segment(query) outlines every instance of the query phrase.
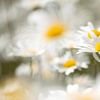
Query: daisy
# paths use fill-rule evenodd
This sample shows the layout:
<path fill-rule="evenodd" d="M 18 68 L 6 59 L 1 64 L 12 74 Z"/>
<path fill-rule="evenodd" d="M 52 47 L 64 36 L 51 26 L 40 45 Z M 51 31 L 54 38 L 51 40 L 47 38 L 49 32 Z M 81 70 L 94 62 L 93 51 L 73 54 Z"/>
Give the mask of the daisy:
<path fill-rule="evenodd" d="M 61 48 L 64 44 L 66 39 L 65 39 L 67 35 L 68 29 L 64 23 L 59 19 L 57 17 L 55 18 L 53 17 L 52 19 L 52 15 L 48 14 L 46 11 L 40 10 L 42 11 L 37 11 L 33 13 L 33 15 L 29 16 L 33 18 L 31 19 L 35 20 L 34 22 L 35 24 L 35 21 L 37 21 L 36 23 L 39 25 L 36 27 L 36 35 L 35 33 L 33 38 L 34 40 L 34 48 L 36 48 L 38 52 L 39 52 L 44 49 L 49 49 L 53 51 L 56 50 L 53 48 L 59 49 L 57 48 L 61 46 Z"/>
<path fill-rule="evenodd" d="M 68 100 L 97 100 L 94 98 L 96 98 L 93 92 L 93 91 L 92 87 L 85 88 L 83 87 L 78 86 L 80 85 L 75 84 L 71 85 L 70 83 L 67 87 L 67 94 Z"/>
<path fill-rule="evenodd" d="M 69 40 L 68 34 L 71 33 L 73 33 L 73 30 L 81 24 L 83 24 L 86 20 L 87 17 L 84 16 L 84 19 L 82 15 L 86 15 L 81 12 L 83 12 L 82 10 L 78 12 L 76 8 L 76 6 L 77 0 L 70 0 L 70 2 L 65 0 L 21 0 L 17 2 L 21 3 L 18 5 L 21 6 L 20 4 L 22 4 L 23 7 L 27 9 L 33 9 L 32 6 L 33 5 L 34 7 L 41 6 L 41 5 L 43 6 L 38 8 L 44 8 L 39 10 L 36 10 L 36 9 L 32 11 L 32 10 L 28 12 L 24 10 L 26 16 L 28 16 L 28 18 L 24 16 L 25 18 L 25 19 L 23 18 L 20 23 L 18 21 L 18 25 L 17 25 L 14 30 L 14 34 L 11 41 L 12 41 L 13 45 L 10 49 L 10 47 L 7 47 L 7 53 L 9 57 L 10 56 L 35 56 L 33 55 L 38 53 L 36 52 L 41 52 L 41 50 L 46 49 L 48 49 L 51 53 L 51 49 L 53 51 L 57 51 L 59 47 L 60 48 L 63 48 L 61 47 L 66 46 L 67 36 Z M 30 24 L 32 25 L 31 29 L 29 28 Z M 26 19 L 28 19 L 28 23 L 27 24 Z M 79 20 L 80 18 L 81 20 L 81 21 Z M 10 51 L 10 54 L 8 54 L 9 53 Z M 76 14 L 77 12 L 77 16 Z M 22 35 L 23 33 L 23 37 Z M 13 51 L 12 49 L 13 47 Z M 26 7 L 27 6 L 29 7 Z M 83 19 L 85 20 L 82 20 Z"/>
<path fill-rule="evenodd" d="M 69 52 L 67 53 L 63 56 L 62 57 L 58 57 L 54 58 L 53 62 L 52 63 L 53 69 L 56 70 L 61 73 L 65 73 L 66 75 L 70 75 L 68 74 L 72 73 L 77 69 L 86 68 L 84 69 L 88 68 L 88 63 L 89 63 L 87 59 L 87 61 L 83 61 L 81 57 L 81 60 L 80 57 L 71 56 L 73 55 Z"/>
<path fill-rule="evenodd" d="M 67 43 L 67 39 L 74 33 L 73 30 L 75 30 L 75 27 L 78 26 L 74 21 L 75 21 L 73 17 L 71 17 L 75 15 L 73 14 L 76 14 L 74 10 L 73 9 L 71 14 L 69 11 L 69 10 L 74 8 L 74 4 L 73 3 L 69 5 L 69 8 L 67 4 L 63 5 L 63 6 L 56 2 L 52 2 L 50 3 L 49 1 L 49 4 L 45 5 L 43 9 L 40 9 L 35 11 L 29 15 L 28 20 L 29 23 L 34 26 L 34 34 L 35 32 L 33 39 L 34 39 L 33 48 L 37 49 L 37 52 L 39 52 L 43 49 L 47 50 L 51 52 L 52 51 L 57 52 L 58 49 L 65 47 Z M 65 9 L 67 14 L 66 16 L 65 11 Z M 79 17 L 79 15 L 77 18 L 78 21 Z"/>
<path fill-rule="evenodd" d="M 79 38 L 78 44 L 76 48 L 78 48 L 78 53 L 86 52 L 93 53 L 93 55 L 96 59 L 96 60 L 100 62 L 100 60 L 96 54 L 96 53 L 100 53 L 100 29 L 98 28 L 94 28 L 93 24 L 89 22 L 88 24 L 89 25 L 85 27 L 81 27 L 81 30 L 83 31 L 79 31 L 82 35 L 79 36 L 80 40 Z"/>

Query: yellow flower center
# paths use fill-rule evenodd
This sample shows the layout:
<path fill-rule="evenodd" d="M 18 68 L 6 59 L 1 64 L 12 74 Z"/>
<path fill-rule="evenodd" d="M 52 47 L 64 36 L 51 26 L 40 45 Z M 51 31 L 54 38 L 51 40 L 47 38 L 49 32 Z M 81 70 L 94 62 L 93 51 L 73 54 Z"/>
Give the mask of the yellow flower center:
<path fill-rule="evenodd" d="M 97 37 L 100 36 L 100 30 L 94 29 L 95 30 L 91 30 Z M 88 34 L 88 38 L 92 39 L 90 38 L 92 38 L 90 31 Z"/>
<path fill-rule="evenodd" d="M 72 58 L 69 59 L 63 63 L 64 68 L 69 68 L 75 65 L 76 65 L 76 60 Z"/>
<path fill-rule="evenodd" d="M 54 23 L 48 27 L 46 33 L 45 32 L 46 37 L 51 39 L 54 38 L 61 36 L 65 30 L 64 25 L 60 24 L 62 23 L 56 22 L 58 23 Z"/>
<path fill-rule="evenodd" d="M 100 51 L 100 41 L 95 44 L 95 49 L 96 51 Z"/>

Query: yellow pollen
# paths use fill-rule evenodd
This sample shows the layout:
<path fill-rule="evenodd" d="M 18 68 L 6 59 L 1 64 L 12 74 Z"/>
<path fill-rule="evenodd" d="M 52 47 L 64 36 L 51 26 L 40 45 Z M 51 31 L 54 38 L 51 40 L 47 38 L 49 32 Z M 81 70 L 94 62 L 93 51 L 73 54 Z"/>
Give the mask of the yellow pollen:
<path fill-rule="evenodd" d="M 100 41 L 95 44 L 95 49 L 96 51 L 100 51 Z"/>
<path fill-rule="evenodd" d="M 45 32 L 46 37 L 51 39 L 54 38 L 61 36 L 65 30 L 64 25 L 60 24 L 62 23 L 56 22 L 58 23 L 54 23 L 48 27 L 46 33 Z"/>
<path fill-rule="evenodd" d="M 69 59 L 68 60 L 64 62 L 63 66 L 65 67 L 63 68 L 69 68 L 75 65 L 76 65 L 76 63 L 75 59 L 71 58 Z"/>
<path fill-rule="evenodd" d="M 95 30 L 91 30 L 97 37 L 100 36 L 100 30 L 94 29 Z M 91 38 L 91 33 L 88 33 L 88 38 L 90 38 L 91 40 L 92 36 Z"/>

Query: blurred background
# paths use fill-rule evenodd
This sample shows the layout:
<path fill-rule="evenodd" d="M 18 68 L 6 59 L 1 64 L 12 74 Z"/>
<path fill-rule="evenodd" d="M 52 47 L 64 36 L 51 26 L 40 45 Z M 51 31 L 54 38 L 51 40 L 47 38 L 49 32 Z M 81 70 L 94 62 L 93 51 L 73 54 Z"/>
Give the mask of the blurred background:
<path fill-rule="evenodd" d="M 47 17 L 43 17 L 44 15 L 49 16 L 47 15 L 51 14 L 51 19 L 53 15 L 56 16 L 58 12 L 61 17 L 64 16 L 65 21 L 70 29 L 74 31 L 74 34 L 77 34 L 77 30 L 78 30 L 80 26 L 84 25 L 88 22 L 92 22 L 95 26 L 99 26 L 100 24 L 100 12 L 99 8 L 100 4 L 100 0 L 0 0 L 0 73 L 1 87 L 0 91 L 2 96 L 2 92 L 6 95 L 12 95 L 14 96 L 16 94 L 16 99 L 10 98 L 12 97 L 7 96 L 3 99 L 0 98 L 0 100 L 28 100 L 30 99 L 17 98 L 20 94 L 24 96 L 25 98 L 25 94 L 21 94 L 24 88 L 29 91 L 31 91 L 32 95 L 28 96 L 33 100 L 36 100 L 33 95 L 34 93 L 34 95 L 39 91 L 43 85 L 44 84 L 54 87 L 54 84 L 58 85 L 62 87 L 62 85 L 65 86 L 66 80 L 69 81 L 71 80 L 68 78 L 66 79 L 64 74 L 60 75 L 56 71 L 56 73 L 51 71 L 46 67 L 41 68 L 41 65 L 45 66 L 49 66 L 45 63 L 44 65 L 44 62 L 46 62 L 46 58 L 44 56 L 41 61 L 41 57 L 40 55 L 36 56 L 37 53 L 41 54 L 42 50 L 40 53 L 36 51 L 33 45 L 34 45 L 35 39 L 34 34 L 36 34 L 37 27 L 38 23 L 39 25 L 45 23 Z M 96 67 L 97 65 L 97 69 L 91 68 L 88 69 L 78 73 L 81 75 L 86 75 L 88 74 L 94 78 L 96 73 L 99 73 L 100 68 L 99 67 L 99 63 L 95 61 L 95 62 L 89 65 L 92 67 L 94 63 Z M 5 88 L 7 84 L 9 88 L 11 84 L 13 89 L 14 88 L 17 86 L 19 90 L 18 91 L 14 94 L 6 94 L 7 91 L 14 91 L 7 88 L 9 90 L 5 90 Z M 91 55 L 90 55 L 91 63 L 94 58 L 91 57 Z M 18 87 L 18 86 L 22 85 L 23 83 L 23 87 Z M 58 11 L 60 11 L 59 9 L 64 12 L 63 13 Z M 73 77 L 73 74 L 70 76 L 68 77 Z M 35 92 L 33 92 L 34 90 L 35 88 Z M 95 72 L 93 71 L 96 70 Z M 17 92 L 19 93 L 18 95 Z"/>

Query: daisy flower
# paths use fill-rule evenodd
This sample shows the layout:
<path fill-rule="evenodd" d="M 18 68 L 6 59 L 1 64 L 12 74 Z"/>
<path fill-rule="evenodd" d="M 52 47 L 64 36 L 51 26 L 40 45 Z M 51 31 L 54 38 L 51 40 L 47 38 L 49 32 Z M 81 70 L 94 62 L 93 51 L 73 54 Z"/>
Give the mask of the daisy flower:
<path fill-rule="evenodd" d="M 22 4 L 23 7 L 27 9 L 33 9 L 32 6 L 37 7 L 42 5 L 42 7 L 38 7 L 44 9 L 32 10 L 28 12 L 24 10 L 24 13 L 25 15 L 17 25 L 16 23 L 16 27 L 14 29 L 14 34 L 11 41 L 13 41 L 9 44 L 13 45 L 12 47 L 8 46 L 7 45 L 7 49 L 5 52 L 7 51 L 7 54 L 4 53 L 5 55 L 10 56 L 31 56 L 35 56 L 33 55 L 38 53 L 36 52 L 41 52 L 41 50 L 50 48 L 49 49 L 50 53 L 52 49 L 52 51 L 57 51 L 59 47 L 60 48 L 63 48 L 61 47 L 66 46 L 67 36 L 70 41 L 70 39 L 68 36 L 69 33 L 73 33 L 73 30 L 81 24 L 83 24 L 86 20 L 87 17 L 85 17 L 86 15 L 82 10 L 78 12 L 77 8 L 76 10 L 76 5 L 78 0 L 57 0 L 21 0 L 17 2 L 21 3 L 18 5 L 21 6 L 20 4 Z M 29 23 L 27 23 L 27 18 L 28 20 Z M 84 17 L 83 19 L 83 15 L 85 15 Z M 29 8 L 26 7 L 27 5 Z M 79 20 L 80 18 L 81 20 L 81 21 Z M 52 33 L 51 35 L 49 34 Z M 37 5 L 36 3 L 37 1 Z M 18 8 L 20 8 L 19 6 Z M 77 16 L 76 14 L 77 12 Z M 28 19 L 27 17 L 28 15 Z M 25 3 L 25 6 L 24 5 Z"/>
<path fill-rule="evenodd" d="M 29 15 L 28 20 L 29 23 L 34 26 L 34 34 L 35 32 L 33 39 L 34 39 L 33 48 L 37 49 L 37 52 L 41 51 L 43 49 L 47 50 L 51 52 L 51 50 L 55 52 L 57 52 L 58 49 L 65 47 L 67 43 L 67 39 L 74 33 L 73 30 L 75 30 L 75 27 L 78 26 L 74 21 L 75 21 L 73 17 L 71 16 L 74 16 L 75 12 L 75 10 L 72 10 L 70 14 L 69 10 L 74 8 L 74 3 L 70 4 L 68 8 L 68 5 L 67 4 L 63 5 L 63 6 L 56 2 L 51 2 L 50 4 L 50 2 L 46 5 L 45 5 L 43 9 L 40 9 L 35 11 Z M 80 16 L 77 16 L 77 21 L 79 22 L 78 20 Z M 66 16 L 65 11 L 65 9 L 67 14 Z"/>
<path fill-rule="evenodd" d="M 65 73 L 66 75 L 70 75 L 69 74 L 74 72 L 76 69 L 87 68 L 88 68 L 88 63 L 90 62 L 86 61 L 83 61 L 81 57 L 81 60 L 80 57 L 76 57 L 71 54 L 71 52 L 66 53 L 64 56 L 61 57 L 58 57 L 54 58 L 54 60 L 52 62 L 53 69 L 56 70 L 61 73 Z"/>
<path fill-rule="evenodd" d="M 78 42 L 78 44 L 76 48 L 78 48 L 78 53 L 86 52 L 93 53 L 93 54 L 96 59 L 96 60 L 100 62 L 100 60 L 96 54 L 97 53 L 99 53 L 100 55 L 100 29 L 99 28 L 95 28 L 92 23 L 89 22 L 88 25 L 89 26 L 81 27 L 81 31 L 78 32 L 82 34 L 78 37 L 80 38 Z"/>
<path fill-rule="evenodd" d="M 41 10 L 42 11 L 38 11 L 34 12 L 31 16 L 28 17 L 32 17 L 32 18 L 34 21 L 34 23 L 37 22 L 35 23 L 39 25 L 36 27 L 36 35 L 35 33 L 33 38 L 34 40 L 34 48 L 36 48 L 38 52 L 39 52 L 44 49 L 50 49 L 51 52 L 51 50 L 54 51 L 56 47 L 56 51 L 58 48 L 58 47 L 62 47 L 64 44 L 66 39 L 65 39 L 68 34 L 67 35 L 68 29 L 65 24 L 61 21 L 61 19 L 56 18 L 58 17 L 54 18 L 54 15 L 52 18 L 52 14 L 51 16 L 48 12 Z"/>
<path fill-rule="evenodd" d="M 75 84 L 71 85 L 70 83 L 67 87 L 67 94 L 68 100 L 97 100 L 94 98 L 96 98 L 93 92 L 93 89 L 90 87 L 86 88 L 78 86 L 80 85 Z"/>

